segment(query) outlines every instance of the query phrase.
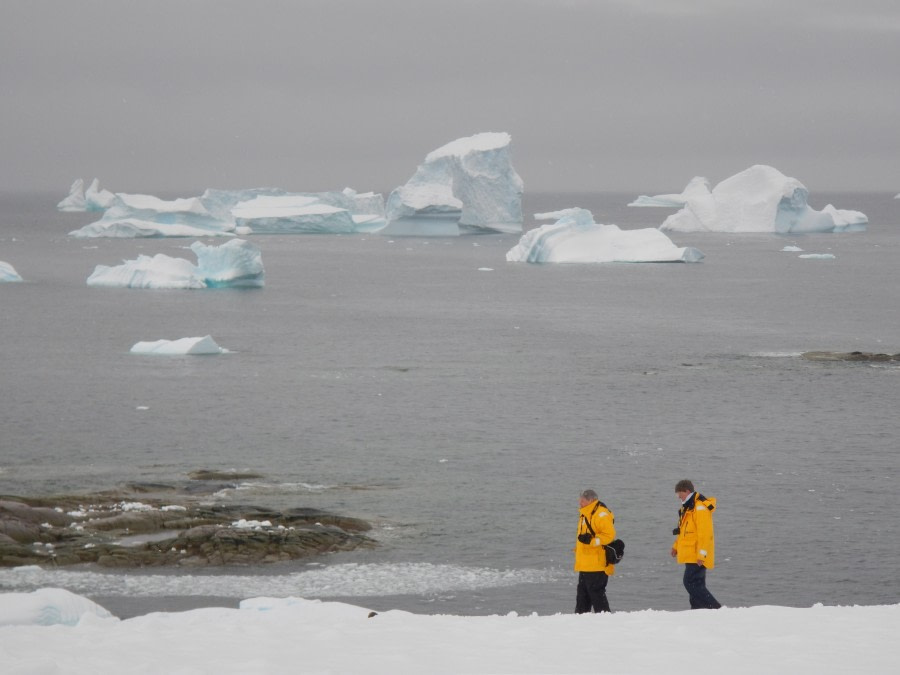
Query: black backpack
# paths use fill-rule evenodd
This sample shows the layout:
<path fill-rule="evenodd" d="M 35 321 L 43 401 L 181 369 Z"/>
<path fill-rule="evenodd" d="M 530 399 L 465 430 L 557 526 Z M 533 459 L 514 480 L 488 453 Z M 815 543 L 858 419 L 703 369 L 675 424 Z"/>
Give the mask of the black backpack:
<path fill-rule="evenodd" d="M 604 545 L 607 565 L 614 565 L 619 563 L 624 556 L 625 543 L 620 539 L 615 539 L 608 544 Z M 596 536 L 588 518 L 585 518 L 585 525 L 592 539 Z M 598 500 L 598 506 L 592 511 L 591 516 L 593 516 L 599 506 L 609 510 L 607 506 L 602 502 Z"/>

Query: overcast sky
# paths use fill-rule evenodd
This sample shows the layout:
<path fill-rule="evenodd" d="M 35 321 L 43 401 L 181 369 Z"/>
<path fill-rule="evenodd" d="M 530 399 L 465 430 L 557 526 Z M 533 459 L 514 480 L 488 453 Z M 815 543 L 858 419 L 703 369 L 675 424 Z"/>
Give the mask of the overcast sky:
<path fill-rule="evenodd" d="M 405 182 L 428 152 L 453 139 L 483 131 L 511 132 L 513 161 L 528 190 L 679 192 L 695 174 L 716 182 L 756 163 L 770 164 L 815 190 L 900 190 L 900 2 L 893 0 L 299 0 L 2 0 L 0 7 L 0 190 L 51 190 L 65 194 L 73 179 L 99 177 L 103 186 L 114 191 L 192 196 L 207 187 L 234 188 L 273 186 L 301 192 L 352 188 L 385 192 Z"/>

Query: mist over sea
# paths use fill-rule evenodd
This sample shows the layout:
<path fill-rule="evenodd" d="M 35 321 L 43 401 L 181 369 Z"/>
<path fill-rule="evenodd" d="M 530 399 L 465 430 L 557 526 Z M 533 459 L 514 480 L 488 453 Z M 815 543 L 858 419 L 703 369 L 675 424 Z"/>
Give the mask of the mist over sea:
<path fill-rule="evenodd" d="M 233 502 L 314 507 L 369 519 L 379 548 L 264 568 L 119 573 L 87 568 L 42 572 L 0 569 L 0 591 L 59 585 L 102 601 L 119 614 L 269 594 L 348 599 L 367 606 L 437 613 L 571 612 L 574 606 L 573 544 L 580 490 L 593 487 L 613 511 L 627 553 L 608 589 L 613 610 L 688 608 L 680 571 L 668 554 L 676 519 L 675 481 L 691 477 L 701 492 L 716 497 L 717 565 L 707 584 L 723 605 L 887 604 L 900 602 L 898 461 L 900 365 L 804 361 L 798 354 L 813 350 L 900 352 L 900 201 L 885 193 L 812 194 L 810 206 L 862 210 L 871 220 L 865 233 L 801 235 L 673 234 L 673 242 L 705 252 L 700 264 L 527 265 L 504 262 L 519 236 L 490 235 L 437 239 L 361 235 L 255 236 L 267 272 L 265 289 L 178 291 L 89 288 L 85 282 L 95 266 L 158 253 L 194 260 L 189 239 L 72 239 L 66 235 L 100 216 L 56 212 L 61 194 L 0 194 L 0 259 L 13 264 L 25 283 L 0 284 L 0 496 L 105 490 L 129 481 L 176 482 L 195 469 L 248 469 L 264 476 L 216 496 Z M 631 228 L 658 226 L 672 210 L 625 207 L 637 194 L 525 194 L 526 229 L 536 226 L 531 214 L 578 205 L 592 210 L 596 221 Z M 208 335 L 231 353 L 215 356 L 158 357 L 129 354 L 135 342 Z M 810 261 L 780 250 L 790 244 L 836 258 Z"/>

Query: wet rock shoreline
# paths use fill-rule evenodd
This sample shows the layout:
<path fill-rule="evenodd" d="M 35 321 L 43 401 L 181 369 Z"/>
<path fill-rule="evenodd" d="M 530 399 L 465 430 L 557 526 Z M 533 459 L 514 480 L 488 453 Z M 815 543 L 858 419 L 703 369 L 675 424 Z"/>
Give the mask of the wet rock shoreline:
<path fill-rule="evenodd" d="M 212 474 L 182 485 L 133 483 L 114 490 L 92 494 L 39 497 L 0 496 L 0 568 L 27 565 L 58 566 L 93 564 L 107 568 L 172 567 L 195 567 L 263 564 L 307 558 L 331 552 L 374 547 L 376 542 L 365 534 L 372 526 L 363 520 L 303 507 L 274 509 L 263 506 L 218 503 L 210 499 L 210 493 L 233 484 L 212 483 L 223 476 Z"/>

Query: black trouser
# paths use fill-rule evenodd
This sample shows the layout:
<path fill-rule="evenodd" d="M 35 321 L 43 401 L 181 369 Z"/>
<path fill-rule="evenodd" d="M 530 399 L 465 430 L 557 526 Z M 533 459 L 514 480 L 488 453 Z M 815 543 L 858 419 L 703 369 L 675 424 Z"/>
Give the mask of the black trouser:
<path fill-rule="evenodd" d="M 706 572 L 706 568 L 694 563 L 686 563 L 683 580 L 684 586 L 689 594 L 690 604 L 692 609 L 698 609 L 702 608 L 711 609 L 717 609 L 721 607 L 719 603 L 706 587 L 705 582 Z"/>
<path fill-rule="evenodd" d="M 608 577 L 605 572 L 579 572 L 575 613 L 589 613 L 592 608 L 594 612 L 611 612 L 606 595 L 606 589 L 608 581 Z"/>

